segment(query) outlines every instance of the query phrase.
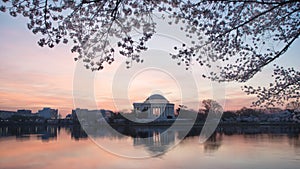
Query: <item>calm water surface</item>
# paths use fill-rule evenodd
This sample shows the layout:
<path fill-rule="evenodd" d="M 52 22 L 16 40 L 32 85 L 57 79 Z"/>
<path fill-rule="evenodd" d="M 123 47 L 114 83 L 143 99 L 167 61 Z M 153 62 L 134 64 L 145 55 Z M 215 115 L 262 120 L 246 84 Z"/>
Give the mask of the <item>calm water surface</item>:
<path fill-rule="evenodd" d="M 201 129 L 193 129 L 185 139 L 177 145 L 161 155 L 149 158 L 141 159 L 135 159 L 118 156 L 113 152 L 131 152 L 140 151 L 150 155 L 169 148 L 170 145 L 182 137 L 179 129 L 168 133 L 168 139 L 159 136 L 161 128 L 157 127 L 138 128 L 132 129 L 121 128 L 121 130 L 126 131 L 129 136 L 118 137 L 104 131 L 96 140 L 107 144 L 111 143 L 115 146 L 107 151 L 100 147 L 93 140 L 89 139 L 83 130 L 77 126 L 64 127 L 38 126 L 30 127 L 0 127 L 0 168 L 5 168 L 9 169 L 16 168 L 34 169 L 47 168 L 51 169 L 56 168 L 79 168 L 132 169 L 149 168 L 196 169 L 254 169 L 258 168 L 263 169 L 298 169 L 300 165 L 300 127 L 277 127 L 271 126 L 257 127 L 253 126 L 245 127 L 221 127 L 203 144 L 199 144 L 199 133 Z M 137 138 L 148 135 L 155 136 L 150 139 L 141 140 Z"/>

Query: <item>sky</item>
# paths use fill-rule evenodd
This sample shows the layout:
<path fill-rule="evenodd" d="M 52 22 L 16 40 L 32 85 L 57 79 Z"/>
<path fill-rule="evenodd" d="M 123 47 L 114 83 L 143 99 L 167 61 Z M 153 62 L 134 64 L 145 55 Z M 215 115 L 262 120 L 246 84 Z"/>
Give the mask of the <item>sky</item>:
<path fill-rule="evenodd" d="M 242 84 L 233 82 L 224 84 L 217 84 L 201 77 L 202 73 L 206 70 L 195 65 L 189 71 L 185 71 L 183 66 L 177 66 L 173 60 L 164 59 L 166 63 L 161 62 L 161 57 L 168 57 L 168 53 L 174 45 L 178 44 L 181 35 L 173 34 L 167 29 L 158 30 L 159 35 L 149 42 L 150 50 L 144 53 L 145 62 L 142 64 L 137 64 L 129 69 L 125 69 L 125 58 L 120 58 L 112 66 L 106 67 L 103 71 L 94 73 L 85 70 L 81 64 L 73 60 L 76 55 L 70 52 L 71 45 L 59 45 L 51 49 L 46 47 L 43 48 L 36 45 L 40 35 L 35 35 L 28 30 L 26 26 L 26 19 L 19 17 L 14 18 L 5 13 L 0 13 L 0 105 L 0 110 L 5 110 L 30 109 L 34 112 L 45 107 L 49 107 L 59 109 L 60 114 L 64 116 L 69 113 L 75 108 L 81 108 L 98 109 L 102 108 L 120 111 L 127 111 L 132 109 L 132 102 L 143 102 L 150 94 L 157 93 L 164 95 L 168 100 L 176 105 L 184 103 L 190 108 L 195 109 L 201 106 L 200 102 L 204 99 L 214 99 L 220 102 L 223 106 L 225 110 L 236 110 L 241 108 L 250 106 L 251 102 L 255 100 L 255 96 L 248 96 L 241 90 L 241 86 L 246 84 L 255 86 L 260 85 L 265 85 L 272 81 L 271 77 L 272 65 L 268 65 L 263 71 L 247 82 Z M 298 39 L 287 52 L 280 58 L 274 62 L 285 67 L 294 67 L 299 70 L 300 67 L 297 47 L 300 47 L 300 40 Z"/>

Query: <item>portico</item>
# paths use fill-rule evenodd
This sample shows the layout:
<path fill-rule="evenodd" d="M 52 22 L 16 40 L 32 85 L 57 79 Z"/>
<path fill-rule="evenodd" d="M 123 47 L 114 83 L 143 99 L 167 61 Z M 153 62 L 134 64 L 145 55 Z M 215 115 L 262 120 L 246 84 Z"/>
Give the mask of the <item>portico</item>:
<path fill-rule="evenodd" d="M 136 113 L 139 118 L 155 118 L 166 119 L 170 119 L 175 117 L 174 112 L 174 104 L 170 103 L 169 102 L 166 98 L 161 95 L 157 94 L 154 94 L 147 98 L 144 102 L 140 103 L 133 103 L 135 113 Z"/>

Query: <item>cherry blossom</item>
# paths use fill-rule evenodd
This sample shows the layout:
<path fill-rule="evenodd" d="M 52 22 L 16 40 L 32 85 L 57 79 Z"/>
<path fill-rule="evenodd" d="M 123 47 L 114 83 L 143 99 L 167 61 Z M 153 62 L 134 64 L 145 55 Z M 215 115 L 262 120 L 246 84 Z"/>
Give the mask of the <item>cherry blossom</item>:
<path fill-rule="evenodd" d="M 222 62 L 222 66 L 218 66 L 219 71 L 213 71 L 202 76 L 220 82 L 229 81 L 246 82 L 266 66 L 284 54 L 300 35 L 300 0 L 202 0 L 198 1 L 182 0 L 76 0 L 1 0 L 0 11 L 9 13 L 13 17 L 20 15 L 28 19 L 27 27 L 35 34 L 43 35 L 37 43 L 41 46 L 47 46 L 51 48 L 60 43 L 73 45 L 71 52 L 78 53 L 74 61 L 81 60 L 85 63 L 85 67 L 94 71 L 103 69 L 105 65 L 112 64 L 115 60 L 115 56 L 126 56 L 128 68 L 135 62 L 144 62 L 139 53 L 148 50 L 147 43 L 156 32 L 155 13 L 160 13 L 170 18 L 169 24 L 175 24 L 182 25 L 181 29 L 189 39 L 191 43 L 173 47 L 176 52 L 170 54 L 173 59 L 178 60 L 178 64 L 184 64 L 188 70 L 192 62 L 196 62 L 208 68 L 215 62 Z M 273 75 L 277 78 L 274 85 L 267 88 L 256 89 L 249 87 L 243 89 L 249 94 L 255 94 L 259 97 L 255 104 L 261 104 L 265 103 L 269 105 L 281 99 L 285 100 L 298 97 L 299 85 L 299 72 L 276 68 Z M 284 79 L 285 73 L 292 78 Z M 134 32 L 140 36 L 133 36 Z M 116 43 L 111 39 L 117 39 Z M 121 55 L 115 55 L 116 51 Z M 287 97 L 283 95 L 290 93 Z"/>

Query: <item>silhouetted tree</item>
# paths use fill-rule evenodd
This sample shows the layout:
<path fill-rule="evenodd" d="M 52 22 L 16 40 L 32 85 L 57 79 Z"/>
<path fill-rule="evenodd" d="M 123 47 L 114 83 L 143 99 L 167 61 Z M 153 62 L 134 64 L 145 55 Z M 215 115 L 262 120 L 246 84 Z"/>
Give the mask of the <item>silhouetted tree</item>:
<path fill-rule="evenodd" d="M 293 101 L 291 102 L 286 105 L 286 109 L 288 110 L 295 111 L 295 110 L 299 112 L 300 112 L 300 102 Z"/>
<path fill-rule="evenodd" d="M 205 99 L 207 100 L 203 100 L 202 103 L 205 109 L 205 111 L 204 109 L 205 113 L 210 113 L 208 112 L 213 111 L 215 112 L 223 109 L 222 107 L 217 101 L 209 99 Z"/>
<path fill-rule="evenodd" d="M 177 115 L 177 117 L 180 113 L 180 111 L 187 108 L 187 106 L 183 105 L 179 105 L 177 109 L 175 110 Z"/>
<path fill-rule="evenodd" d="M 202 103 L 205 109 L 204 111 L 208 118 L 206 119 L 210 120 L 217 119 L 221 119 L 223 113 L 223 109 L 222 107 L 217 101 L 209 99 L 205 99 L 207 100 L 203 100 Z"/>
<path fill-rule="evenodd" d="M 227 118 L 236 118 L 237 117 L 237 113 L 235 113 L 231 111 L 227 111 L 223 112 L 222 118 L 224 119 Z"/>
<path fill-rule="evenodd" d="M 264 114 L 262 113 L 264 112 L 262 112 L 258 110 L 244 107 L 243 108 L 237 111 L 237 115 L 238 114 L 241 116 L 248 116 L 246 117 L 250 116 L 254 116 L 257 117 Z"/>

